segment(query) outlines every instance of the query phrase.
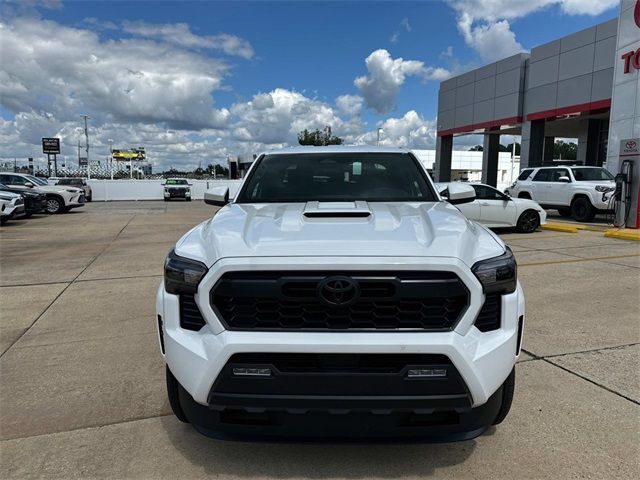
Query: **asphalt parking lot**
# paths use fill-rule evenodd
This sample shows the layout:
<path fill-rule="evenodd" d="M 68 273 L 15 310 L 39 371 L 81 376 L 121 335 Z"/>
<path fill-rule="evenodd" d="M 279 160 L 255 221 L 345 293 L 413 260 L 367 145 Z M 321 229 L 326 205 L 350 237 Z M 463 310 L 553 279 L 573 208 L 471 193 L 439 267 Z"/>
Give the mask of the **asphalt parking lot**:
<path fill-rule="evenodd" d="M 511 413 L 503 424 L 475 440 L 453 444 L 387 445 L 316 445 L 221 442 L 203 437 L 170 415 L 155 330 L 154 298 L 166 252 L 185 231 L 211 214 L 212 208 L 200 202 L 184 203 L 142 202 L 93 203 L 69 214 L 12 221 L 0 230 L 1 319 L 0 324 L 0 462 L 2 478 L 54 477 L 59 478 L 352 478 L 640 478 L 640 243 L 604 237 L 601 232 L 583 231 L 573 234 L 543 231 L 528 235 L 500 232 L 517 255 L 520 277 L 528 299 L 524 352 L 517 367 L 516 395 Z"/>

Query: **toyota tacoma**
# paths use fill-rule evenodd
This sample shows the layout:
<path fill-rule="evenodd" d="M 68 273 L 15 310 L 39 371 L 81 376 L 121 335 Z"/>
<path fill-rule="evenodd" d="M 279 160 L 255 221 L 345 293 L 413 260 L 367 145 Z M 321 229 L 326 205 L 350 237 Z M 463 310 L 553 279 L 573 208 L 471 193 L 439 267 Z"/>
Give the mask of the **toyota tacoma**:
<path fill-rule="evenodd" d="M 468 185 L 450 183 L 444 201 L 417 158 L 409 151 L 396 148 L 335 146 L 292 148 L 266 153 L 256 159 L 233 201 L 226 186 L 207 190 L 204 202 L 222 207 L 215 215 L 186 233 L 168 254 L 156 300 L 159 345 L 166 364 L 166 382 L 170 405 L 177 418 L 194 426 L 200 433 L 218 438 L 279 439 L 283 437 L 315 441 L 446 441 L 474 438 L 506 417 L 514 395 L 515 363 L 520 351 L 524 317 L 524 299 L 513 254 L 493 232 L 465 218 L 453 204 L 473 201 L 475 193 Z"/>

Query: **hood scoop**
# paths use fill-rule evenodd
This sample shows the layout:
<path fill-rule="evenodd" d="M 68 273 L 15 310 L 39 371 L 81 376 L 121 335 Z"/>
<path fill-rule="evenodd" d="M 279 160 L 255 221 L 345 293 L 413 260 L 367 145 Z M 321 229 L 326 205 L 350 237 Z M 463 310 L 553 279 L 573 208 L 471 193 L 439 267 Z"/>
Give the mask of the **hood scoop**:
<path fill-rule="evenodd" d="M 369 218 L 372 214 L 370 209 L 365 201 L 347 202 L 319 202 L 308 202 L 305 206 L 303 213 L 304 217 L 312 219 L 349 218 Z"/>

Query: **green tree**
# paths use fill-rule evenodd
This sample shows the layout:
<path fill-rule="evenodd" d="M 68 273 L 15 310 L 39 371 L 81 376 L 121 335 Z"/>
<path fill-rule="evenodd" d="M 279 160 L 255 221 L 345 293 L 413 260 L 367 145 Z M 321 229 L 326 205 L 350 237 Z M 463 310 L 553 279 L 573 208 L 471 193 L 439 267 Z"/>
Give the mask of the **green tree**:
<path fill-rule="evenodd" d="M 469 151 L 475 151 L 482 152 L 483 150 L 483 146 L 481 145 L 477 145 L 470 148 Z"/>
<path fill-rule="evenodd" d="M 307 128 L 298 134 L 298 144 L 303 145 L 323 146 L 330 145 L 340 145 L 344 142 L 342 138 L 332 135 L 332 131 L 330 126 L 326 126 L 323 131 L 317 129 L 311 133 Z"/>
<path fill-rule="evenodd" d="M 554 159 L 571 160 L 577 160 L 577 144 L 573 142 L 566 142 L 559 140 L 557 140 L 554 145 Z"/>

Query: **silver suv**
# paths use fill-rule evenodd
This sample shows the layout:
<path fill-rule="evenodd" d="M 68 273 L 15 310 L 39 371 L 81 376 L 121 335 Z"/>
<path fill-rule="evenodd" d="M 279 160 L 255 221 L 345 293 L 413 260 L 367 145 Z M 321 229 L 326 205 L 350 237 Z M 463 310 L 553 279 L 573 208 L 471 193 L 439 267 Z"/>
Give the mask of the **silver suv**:
<path fill-rule="evenodd" d="M 611 198 L 615 189 L 614 177 L 607 169 L 600 167 L 572 166 L 528 168 L 523 170 L 518 178 L 505 192 L 515 198 L 526 198 L 534 200 L 546 209 L 557 209 L 562 216 L 573 217 L 576 221 L 587 222 L 592 221 L 596 213 L 604 213 L 612 209 Z"/>

